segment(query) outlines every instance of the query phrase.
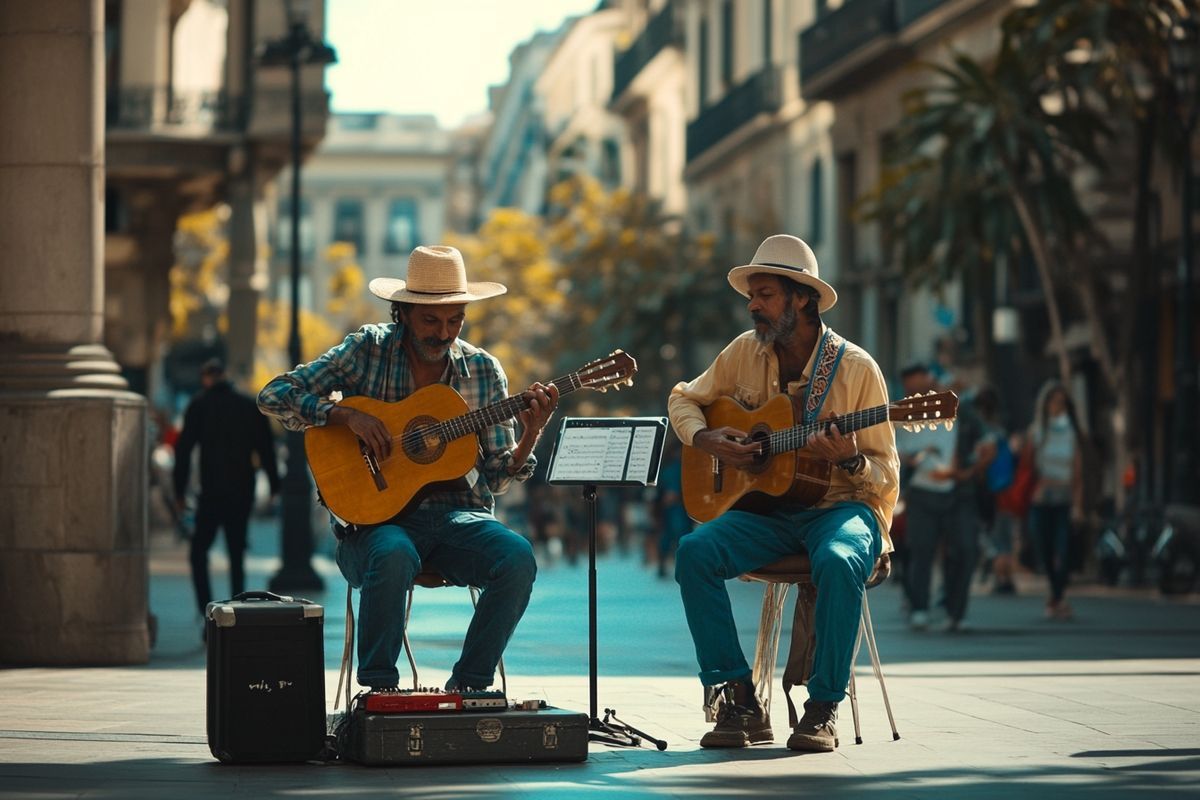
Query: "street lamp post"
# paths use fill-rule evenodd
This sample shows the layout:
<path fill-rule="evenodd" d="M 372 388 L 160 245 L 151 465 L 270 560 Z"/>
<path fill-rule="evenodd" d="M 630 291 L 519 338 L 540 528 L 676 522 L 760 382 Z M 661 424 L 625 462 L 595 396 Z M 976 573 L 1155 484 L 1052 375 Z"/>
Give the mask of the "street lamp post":
<path fill-rule="evenodd" d="M 1197 365 L 1193 348 L 1192 297 L 1192 216 L 1193 210 L 1192 141 L 1200 105 L 1200 95 L 1197 84 L 1200 77 L 1200 32 L 1196 17 L 1189 16 L 1177 22 L 1172 32 L 1169 50 L 1172 77 L 1183 135 L 1180 239 L 1177 269 L 1176 308 L 1174 435 L 1175 445 L 1173 464 L 1172 499 L 1177 502 L 1187 502 L 1194 496 L 1197 395 Z"/>
<path fill-rule="evenodd" d="M 325 65 L 336 63 L 336 53 L 330 46 L 313 36 L 306 23 L 303 7 L 305 0 L 286 0 L 289 32 L 284 38 L 266 43 L 259 60 L 265 66 L 286 66 L 290 68 L 291 114 L 291 133 L 290 328 L 288 344 L 289 364 L 301 364 L 301 343 L 299 329 L 301 258 L 300 240 L 302 125 L 301 69 L 305 65 Z M 290 431 L 287 436 L 287 467 L 282 489 L 281 568 L 270 580 L 269 589 L 282 593 L 323 590 L 325 584 L 312 567 L 313 535 L 311 520 L 311 488 L 304 452 L 302 432 Z"/>

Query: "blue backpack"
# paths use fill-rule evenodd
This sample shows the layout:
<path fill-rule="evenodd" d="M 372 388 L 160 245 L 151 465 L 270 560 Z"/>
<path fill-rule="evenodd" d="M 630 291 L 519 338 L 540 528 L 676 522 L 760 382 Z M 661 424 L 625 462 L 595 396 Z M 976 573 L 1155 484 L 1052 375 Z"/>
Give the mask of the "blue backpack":
<path fill-rule="evenodd" d="M 1009 487 L 1014 480 L 1016 468 L 1016 458 L 1009 445 L 1007 437 L 1001 436 L 996 443 L 996 453 L 986 472 L 986 483 L 988 490 L 992 493 L 998 493 Z"/>

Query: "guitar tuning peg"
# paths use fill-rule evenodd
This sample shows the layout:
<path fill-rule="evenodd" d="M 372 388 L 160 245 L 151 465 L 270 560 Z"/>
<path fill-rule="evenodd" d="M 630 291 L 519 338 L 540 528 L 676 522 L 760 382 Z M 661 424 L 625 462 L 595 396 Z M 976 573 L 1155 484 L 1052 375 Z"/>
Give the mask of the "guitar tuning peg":
<path fill-rule="evenodd" d="M 936 394 L 936 391 L 931 389 L 926 394 L 926 396 L 932 396 Z"/>
<path fill-rule="evenodd" d="M 953 429 L 954 424 L 953 420 L 944 420 L 945 430 L 949 431 Z"/>
<path fill-rule="evenodd" d="M 904 431 L 910 432 L 914 432 L 914 429 L 911 423 L 905 423 L 901 426 Z"/>

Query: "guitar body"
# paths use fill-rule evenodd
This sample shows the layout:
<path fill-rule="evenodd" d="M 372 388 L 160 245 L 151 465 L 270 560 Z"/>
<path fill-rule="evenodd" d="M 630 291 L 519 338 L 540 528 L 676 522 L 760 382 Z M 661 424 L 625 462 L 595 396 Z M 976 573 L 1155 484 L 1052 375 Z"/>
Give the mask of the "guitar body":
<path fill-rule="evenodd" d="M 326 504 L 336 515 L 349 522 L 361 525 L 381 523 L 399 514 L 417 501 L 429 485 L 461 478 L 475 466 L 478 450 L 477 436 L 469 433 L 448 441 L 435 437 L 403 436 L 407 433 L 468 413 L 467 404 L 457 392 L 442 383 L 424 387 L 401 401 L 392 403 L 357 396 L 345 398 L 340 404 L 375 416 L 383 422 L 393 437 L 392 455 L 379 463 L 379 476 L 373 476 L 361 450 L 359 438 L 346 425 L 329 425 L 309 428 L 305 433 L 305 449 L 310 469 Z"/>
<path fill-rule="evenodd" d="M 832 465 L 828 461 L 806 457 L 795 451 L 769 454 L 748 470 L 719 465 L 719 472 L 714 472 L 714 458 L 696 447 L 684 446 L 682 456 L 682 490 L 684 506 L 690 517 L 699 522 L 707 522 L 732 509 L 764 513 L 783 502 L 790 505 L 809 506 L 818 503 L 828 490 Z M 771 433 L 793 427 L 796 419 L 794 399 L 787 395 L 776 395 L 760 408 L 751 410 L 732 398 L 720 397 L 704 411 L 709 428 L 731 427 L 747 432 L 749 439 L 766 441 Z"/>

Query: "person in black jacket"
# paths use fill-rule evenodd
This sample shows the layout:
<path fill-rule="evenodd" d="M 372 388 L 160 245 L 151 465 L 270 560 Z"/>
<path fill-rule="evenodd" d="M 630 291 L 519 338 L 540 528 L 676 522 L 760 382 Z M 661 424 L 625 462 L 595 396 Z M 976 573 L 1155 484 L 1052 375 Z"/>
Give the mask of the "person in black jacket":
<path fill-rule="evenodd" d="M 173 477 L 177 504 L 182 508 L 187 492 L 193 447 L 200 447 L 200 490 L 190 551 L 191 572 L 197 604 L 202 616 L 212 596 L 208 566 L 208 554 L 219 528 L 223 528 L 230 561 L 231 597 L 245 590 L 244 560 L 248 521 L 254 498 L 256 464 L 254 454 L 269 480 L 272 498 L 278 493 L 279 479 L 271 432 L 267 418 L 260 414 L 253 399 L 237 391 L 225 377 L 223 363 L 213 358 L 201 370 L 202 389 L 191 401 L 185 413 L 183 429 L 177 442 Z"/>

